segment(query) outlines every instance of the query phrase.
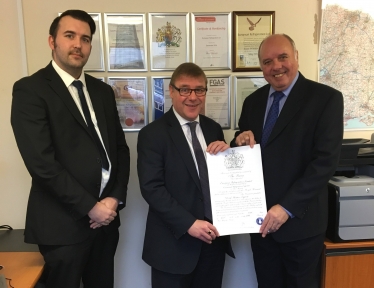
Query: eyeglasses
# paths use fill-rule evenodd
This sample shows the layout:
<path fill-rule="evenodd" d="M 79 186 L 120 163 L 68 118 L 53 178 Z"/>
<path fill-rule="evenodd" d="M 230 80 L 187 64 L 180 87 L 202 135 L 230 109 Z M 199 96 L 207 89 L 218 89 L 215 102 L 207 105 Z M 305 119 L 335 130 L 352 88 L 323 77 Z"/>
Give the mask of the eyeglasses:
<path fill-rule="evenodd" d="M 183 88 L 178 88 L 172 84 L 170 84 L 173 88 L 179 92 L 180 96 L 182 96 L 186 97 L 191 95 L 192 93 L 192 91 L 194 91 L 196 96 L 198 97 L 202 97 L 205 96 L 208 90 L 207 88 L 199 88 L 193 89 L 182 87 Z"/>

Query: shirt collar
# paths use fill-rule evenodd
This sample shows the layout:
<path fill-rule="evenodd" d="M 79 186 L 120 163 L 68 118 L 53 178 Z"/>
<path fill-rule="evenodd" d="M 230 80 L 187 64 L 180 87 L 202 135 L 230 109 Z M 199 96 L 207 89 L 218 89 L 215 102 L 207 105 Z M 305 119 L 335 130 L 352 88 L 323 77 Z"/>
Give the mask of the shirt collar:
<path fill-rule="evenodd" d="M 86 86 L 85 79 L 83 71 L 78 79 L 76 79 L 68 73 L 59 67 L 57 63 L 53 60 L 52 61 L 52 65 L 55 70 L 59 76 L 60 76 L 67 88 L 68 87 L 72 84 L 72 82 L 76 80 L 80 80 L 83 84 L 84 88 Z"/>
<path fill-rule="evenodd" d="M 181 126 L 185 125 L 186 124 L 191 122 L 193 122 L 185 119 L 181 116 L 180 115 L 175 109 L 173 106 L 173 111 Z M 199 114 L 196 119 L 194 121 L 198 122 L 199 124 Z"/>
<path fill-rule="evenodd" d="M 281 92 L 283 92 L 285 96 L 285 97 L 289 97 L 288 96 L 296 82 L 299 76 L 299 72 L 298 71 L 296 76 L 291 83 L 288 88 Z M 276 91 L 272 86 L 270 86 L 269 95 L 269 96 Z"/>

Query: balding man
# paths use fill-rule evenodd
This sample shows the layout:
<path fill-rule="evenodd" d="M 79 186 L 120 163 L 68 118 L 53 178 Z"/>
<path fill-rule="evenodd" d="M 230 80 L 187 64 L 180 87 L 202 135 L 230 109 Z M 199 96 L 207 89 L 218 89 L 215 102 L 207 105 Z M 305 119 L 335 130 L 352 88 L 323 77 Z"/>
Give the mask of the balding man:
<path fill-rule="evenodd" d="M 327 224 L 327 183 L 337 166 L 343 133 L 343 98 L 341 92 L 325 85 L 308 80 L 298 70 L 298 53 L 294 42 L 289 36 L 282 34 L 268 36 L 261 44 L 258 54 L 263 75 L 269 84 L 261 88 L 246 98 L 239 121 L 239 129 L 231 143 L 231 146 L 247 145 L 250 133 L 254 133 L 256 142 L 261 144 L 263 169 L 268 212 L 258 233 L 250 235 L 258 283 L 260 288 L 289 288 L 293 287 L 306 288 L 319 288 L 320 261 Z"/>

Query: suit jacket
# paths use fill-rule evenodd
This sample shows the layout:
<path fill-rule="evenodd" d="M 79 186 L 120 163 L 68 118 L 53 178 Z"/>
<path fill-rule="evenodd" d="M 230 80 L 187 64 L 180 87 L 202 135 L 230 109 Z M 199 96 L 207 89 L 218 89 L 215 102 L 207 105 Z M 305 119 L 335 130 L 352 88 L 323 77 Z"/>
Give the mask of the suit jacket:
<path fill-rule="evenodd" d="M 279 204 L 296 216 L 287 220 L 277 232 L 271 234 L 276 241 L 285 242 L 308 238 L 325 232 L 327 225 L 327 183 L 337 168 L 343 133 L 343 98 L 340 92 L 328 86 L 308 80 L 300 74 L 286 101 L 265 147 L 261 147 L 262 151 L 262 159 L 267 205 L 269 210 L 274 204 Z M 239 129 L 230 145 L 236 147 L 235 140 L 236 136 L 243 131 L 252 130 L 258 144 L 261 139 L 265 113 L 270 85 L 266 85 L 256 91 L 246 98 L 239 121 Z"/>
<path fill-rule="evenodd" d="M 181 126 L 171 108 L 164 116 L 148 125 L 139 132 L 137 150 L 138 148 L 138 171 L 141 193 L 149 205 L 143 251 L 143 260 L 151 266 L 165 272 L 177 274 L 190 274 L 196 266 L 199 258 L 202 241 L 189 235 L 187 231 L 197 219 L 204 220 L 204 213 L 203 196 L 197 171 L 191 152 Z M 204 136 L 207 145 L 216 140 L 224 140 L 223 132 L 219 124 L 200 114 L 200 123 Z M 227 252 L 233 256 L 230 243 L 228 239 Z"/>
<path fill-rule="evenodd" d="M 89 227 L 89 218 L 87 214 L 99 200 L 99 194 L 102 176 L 100 159 L 98 150 L 85 122 L 72 97 L 61 78 L 51 64 L 28 77 L 23 78 L 14 84 L 11 117 L 11 122 L 19 150 L 32 179 L 32 183 L 27 210 L 25 232 L 25 242 L 49 245 L 66 245 L 80 242 L 96 231 Z M 119 209 L 125 206 L 129 173 L 129 150 L 120 124 L 113 92 L 110 86 L 95 78 L 85 74 L 86 83 L 95 112 L 102 138 L 112 166 L 110 178 L 100 198 L 111 196 L 115 197 L 124 203 Z M 108 231 L 118 228 L 120 224 L 118 216 L 104 229 Z"/>

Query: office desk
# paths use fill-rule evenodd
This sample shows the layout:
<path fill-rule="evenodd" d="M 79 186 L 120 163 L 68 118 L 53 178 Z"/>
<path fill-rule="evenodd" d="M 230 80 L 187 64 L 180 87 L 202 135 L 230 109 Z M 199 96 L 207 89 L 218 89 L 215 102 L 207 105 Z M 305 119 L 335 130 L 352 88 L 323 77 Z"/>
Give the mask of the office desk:
<path fill-rule="evenodd" d="M 343 243 L 333 243 L 327 239 L 324 244 L 324 250 L 322 260 L 322 283 L 321 287 L 326 288 L 336 288 L 349 287 L 370 288 L 374 287 L 374 241 L 347 242 Z"/>
<path fill-rule="evenodd" d="M 42 274 L 44 262 L 43 258 L 39 252 L 0 252 L 0 264 L 4 266 L 4 268 L 0 272 L 2 274 L 7 278 L 11 278 L 11 285 L 15 287 L 30 288 L 34 287 L 36 283 Z"/>
<path fill-rule="evenodd" d="M 12 279 L 10 284 L 16 288 L 32 288 L 38 280 L 43 270 L 44 261 L 42 255 L 38 252 L 39 250 L 37 245 L 24 243 L 23 229 L 17 229 L 13 230 L 0 230 L 0 265 L 5 266 L 0 272 L 2 274 L 7 278 Z M 9 288 L 9 281 L 7 281 L 8 286 Z"/>

